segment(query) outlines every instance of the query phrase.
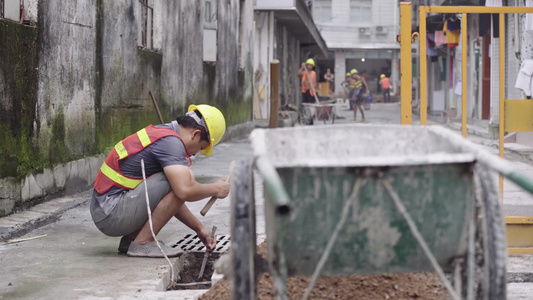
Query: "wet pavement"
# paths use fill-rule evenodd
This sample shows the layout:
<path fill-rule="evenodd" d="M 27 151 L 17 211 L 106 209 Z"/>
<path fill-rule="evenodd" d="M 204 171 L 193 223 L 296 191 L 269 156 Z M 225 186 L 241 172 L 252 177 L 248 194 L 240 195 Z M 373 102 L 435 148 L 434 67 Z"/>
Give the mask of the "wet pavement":
<path fill-rule="evenodd" d="M 10 244 L 0 243 L 0 299 L 161 299 L 166 298 L 193 299 L 204 291 L 164 291 L 170 269 L 164 259 L 130 258 L 117 252 L 119 238 L 111 238 L 100 233 L 93 224 L 89 211 L 90 190 L 78 194 L 53 200 L 26 211 L 0 219 L 0 227 L 21 224 L 34 224 L 38 218 L 48 219 L 48 224 L 29 231 L 24 237 L 46 236 L 32 240 Z M 192 169 L 197 177 L 212 179 L 228 174 L 231 160 L 251 158 L 252 152 L 247 136 L 217 145 L 212 158 L 199 157 L 194 160 Z M 230 207 L 229 198 L 218 200 L 204 218 L 199 213 L 207 200 L 187 204 L 191 210 L 207 227 L 218 226 L 217 233 L 223 235 L 230 234 Z M 512 184 L 505 181 L 504 210 L 507 214 L 528 213 L 533 206 L 533 197 Z M 373 103 L 370 110 L 365 111 L 367 124 L 400 124 L 400 103 Z M 157 238 L 168 244 L 173 244 L 192 231 L 176 220 L 171 220 Z M 508 271 L 533 274 L 532 256 L 515 256 L 509 258 Z M 508 299 L 528 299 L 533 291 L 533 283 L 509 283 L 508 288 Z M 506 151 L 506 158 L 516 162 L 519 169 L 533 176 L 533 165 L 528 157 L 512 151 Z M 353 112 L 347 110 L 347 105 L 339 105 L 336 109 L 338 117 L 334 124 L 353 123 Z M 262 200 L 258 196 L 256 206 L 258 216 L 257 233 L 259 241 L 265 238 Z M 469 139 L 484 146 L 487 150 L 497 154 L 494 141 L 470 134 Z M 315 126 L 324 125 L 320 120 Z M 258 187 L 256 195 L 262 194 Z M 176 264 L 178 259 L 171 259 Z"/>

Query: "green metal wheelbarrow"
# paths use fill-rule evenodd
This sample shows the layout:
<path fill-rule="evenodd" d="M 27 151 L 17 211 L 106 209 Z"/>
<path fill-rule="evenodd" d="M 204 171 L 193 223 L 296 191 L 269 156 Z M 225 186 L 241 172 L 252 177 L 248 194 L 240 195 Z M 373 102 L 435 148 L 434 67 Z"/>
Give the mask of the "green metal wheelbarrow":
<path fill-rule="evenodd" d="M 458 135 L 442 127 L 381 126 L 369 125 L 331 125 L 329 126 L 287 128 L 272 130 L 256 129 L 250 134 L 254 155 L 253 161 L 240 161 L 232 166 L 231 175 L 232 242 L 230 255 L 231 265 L 231 287 L 233 299 L 255 299 L 259 261 L 255 254 L 256 246 L 254 183 L 263 186 L 268 254 L 268 270 L 273 274 L 275 294 L 278 299 L 287 299 L 286 281 L 288 276 L 313 276 L 304 298 L 308 296 L 318 276 L 432 271 L 437 272 L 452 299 L 506 299 L 506 236 L 494 170 L 532 192 L 532 184 L 527 177 L 515 172 L 511 164 L 487 152 Z"/>

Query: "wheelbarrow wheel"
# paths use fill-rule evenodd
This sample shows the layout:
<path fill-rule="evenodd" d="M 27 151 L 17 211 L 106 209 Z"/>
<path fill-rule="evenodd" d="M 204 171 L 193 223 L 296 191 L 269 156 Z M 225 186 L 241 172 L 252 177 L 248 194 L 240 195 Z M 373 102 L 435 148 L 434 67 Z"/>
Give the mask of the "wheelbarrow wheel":
<path fill-rule="evenodd" d="M 231 206 L 231 242 L 230 253 L 232 264 L 231 289 L 232 299 L 256 299 L 257 292 L 256 285 L 257 280 L 255 272 L 256 237 L 255 224 L 255 209 L 253 193 L 253 175 L 250 161 L 246 160 L 239 160 L 232 166 L 231 175 L 231 188 L 230 192 Z"/>
<path fill-rule="evenodd" d="M 298 117 L 298 121 L 300 125 L 313 125 L 314 121 L 314 118 L 308 108 L 307 108 L 302 104 L 300 104 L 299 108 Z"/>
<path fill-rule="evenodd" d="M 474 171 L 475 192 L 476 204 L 475 208 L 476 212 L 474 221 L 475 225 L 475 243 L 474 268 L 473 291 L 474 299 L 506 299 L 506 259 L 507 253 L 505 227 L 500 205 L 500 199 L 499 194 L 495 180 L 485 168 L 477 165 Z M 461 270 L 461 294 L 466 297 L 468 284 L 468 253 L 459 266 Z"/>

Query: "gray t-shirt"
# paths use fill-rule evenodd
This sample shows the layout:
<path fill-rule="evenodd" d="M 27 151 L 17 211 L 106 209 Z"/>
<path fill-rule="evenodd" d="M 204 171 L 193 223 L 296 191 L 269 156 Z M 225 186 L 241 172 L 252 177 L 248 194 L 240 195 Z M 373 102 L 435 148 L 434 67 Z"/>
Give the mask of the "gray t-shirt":
<path fill-rule="evenodd" d="M 133 177 L 142 178 L 141 159 L 144 159 L 145 171 L 147 177 L 159 172 L 162 172 L 164 167 L 172 165 L 181 165 L 188 166 L 186 155 L 185 147 L 182 141 L 177 136 L 167 136 L 158 140 L 141 151 L 130 156 L 124 159 L 119 162 L 119 168 L 124 175 Z M 97 213 L 96 219 L 104 219 L 113 209 L 119 200 L 121 195 L 128 190 L 113 185 L 109 191 L 104 194 L 99 194 L 95 189 L 93 192 L 93 202 L 92 200 L 93 212 Z M 155 126 L 158 128 L 167 128 L 175 130 L 179 135 L 179 128 L 177 122 L 173 121 L 174 122 Z"/>

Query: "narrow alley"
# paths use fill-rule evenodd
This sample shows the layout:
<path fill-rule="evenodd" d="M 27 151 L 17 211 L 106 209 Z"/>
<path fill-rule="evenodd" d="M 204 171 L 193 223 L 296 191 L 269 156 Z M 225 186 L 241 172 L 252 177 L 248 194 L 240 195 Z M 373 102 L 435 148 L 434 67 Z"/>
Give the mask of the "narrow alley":
<path fill-rule="evenodd" d="M 42 237 L 32 240 L 0 245 L 0 262 L 3 271 L 0 277 L 0 295 L 5 299 L 33 299 L 37 298 L 56 299 L 164 299 L 168 298 L 183 299 L 193 299 L 207 291 L 201 290 L 164 291 L 165 280 L 169 275 L 169 269 L 164 259 L 139 258 L 133 259 L 117 253 L 118 238 L 106 237 L 95 228 L 89 213 L 90 190 L 76 195 L 53 200 L 36 206 L 26 211 L 0 219 L 0 227 L 27 231 L 21 238 Z M 252 158 L 252 151 L 246 134 L 218 145 L 213 156 L 209 158 L 199 157 L 193 162 L 192 169 L 198 178 L 209 180 L 228 174 L 231 160 Z M 527 256 L 509 256 L 508 261 L 508 271 L 513 282 L 508 284 L 508 299 L 528 299 L 532 288 L 531 277 L 525 276 L 533 271 L 533 261 Z M 355 123 L 364 125 L 373 124 L 399 124 L 400 103 L 375 103 L 366 112 L 366 123 L 351 121 L 352 112 L 343 104 L 335 109 L 341 118 L 334 122 L 340 124 Z M 230 202 L 229 198 L 218 200 L 206 216 L 202 217 L 199 213 L 206 200 L 188 204 L 190 210 L 204 222 L 217 226 L 217 236 L 230 235 Z M 533 197 L 506 180 L 505 185 L 504 211 L 511 213 L 516 209 L 533 209 Z M 174 219 L 161 231 L 158 238 L 170 245 L 177 243 L 179 239 L 192 232 Z M 260 190 L 256 190 L 257 237 L 260 244 L 265 238 L 264 205 Z M 512 151 L 506 151 L 506 158 L 515 162 L 518 169 L 533 175 L 533 164 L 529 156 Z M 498 153 L 492 141 L 478 135 L 470 134 L 468 138 L 491 152 Z M 315 126 L 333 126 L 318 121 Z M 48 224 L 39 228 L 38 223 Z M 450 122 L 449 127 L 454 128 L 454 124 Z"/>

